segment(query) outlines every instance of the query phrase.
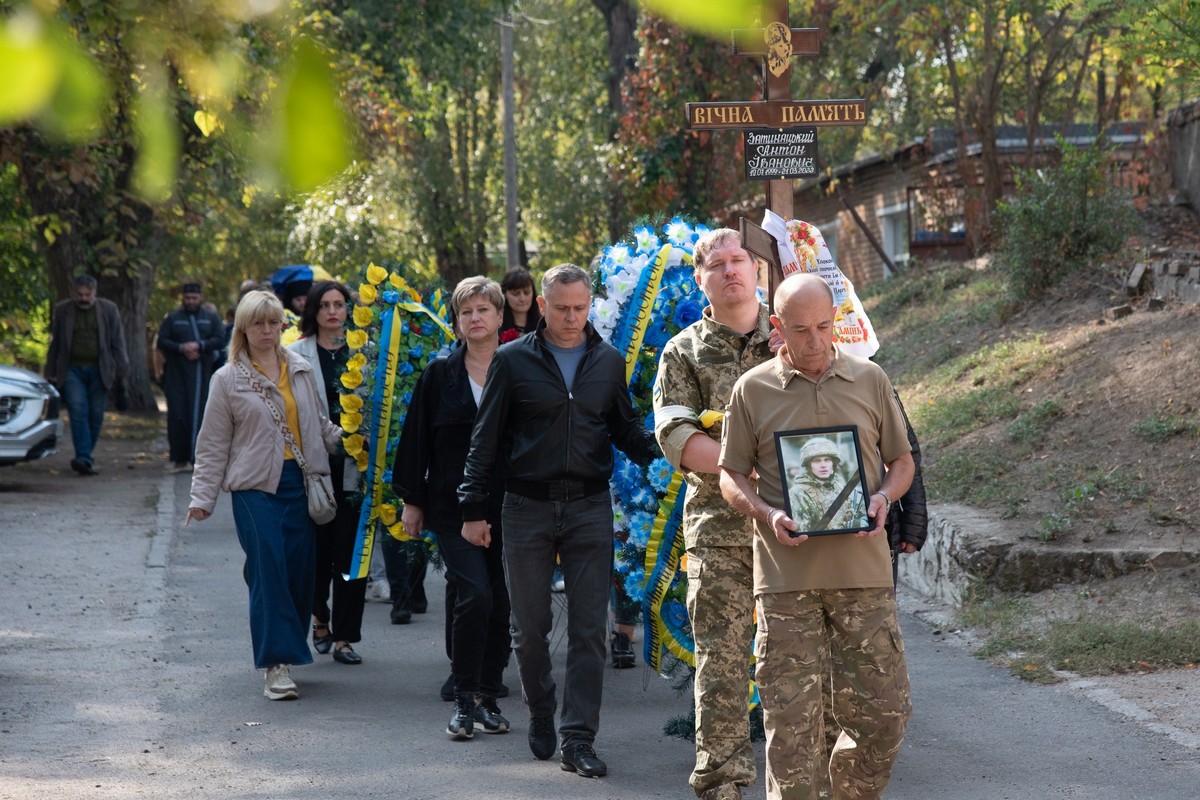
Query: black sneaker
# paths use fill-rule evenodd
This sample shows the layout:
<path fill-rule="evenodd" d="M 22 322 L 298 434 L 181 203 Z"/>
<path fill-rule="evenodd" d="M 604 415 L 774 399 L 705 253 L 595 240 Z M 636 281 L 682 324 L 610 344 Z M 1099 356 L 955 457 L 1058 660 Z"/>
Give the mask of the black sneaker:
<path fill-rule="evenodd" d="M 561 768 L 565 771 L 572 771 L 584 777 L 597 777 L 607 775 L 607 766 L 596 754 L 591 744 L 581 743 L 568 747 L 564 747 L 561 756 Z"/>
<path fill-rule="evenodd" d="M 617 669 L 631 668 L 635 666 L 635 654 L 630 637 L 626 633 L 616 632 L 612 635 L 611 644 L 611 656 L 613 667 Z"/>
<path fill-rule="evenodd" d="M 531 717 L 528 738 L 530 749 L 538 760 L 547 760 L 553 756 L 558 747 L 557 733 L 555 727 L 553 713 L 548 715 Z"/>
<path fill-rule="evenodd" d="M 496 698 L 486 695 L 480 695 L 479 702 L 475 709 L 474 716 L 474 721 L 482 726 L 484 733 L 490 734 L 505 733 L 509 731 L 510 727 L 509 721 L 501 714 L 497 704 Z"/>
<path fill-rule="evenodd" d="M 471 693 L 465 693 L 456 696 L 454 713 L 449 722 L 446 731 L 450 738 L 456 740 L 473 738 L 476 703 L 475 695 Z"/>
<path fill-rule="evenodd" d="M 442 700 L 448 702 L 453 702 L 455 698 L 455 683 L 453 673 L 451 673 L 441 687 L 439 693 Z"/>

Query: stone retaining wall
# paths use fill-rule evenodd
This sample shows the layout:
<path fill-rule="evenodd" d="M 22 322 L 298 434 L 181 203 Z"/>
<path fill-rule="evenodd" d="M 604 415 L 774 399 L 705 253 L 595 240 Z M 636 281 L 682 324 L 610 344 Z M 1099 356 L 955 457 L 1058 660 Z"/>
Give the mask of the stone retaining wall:
<path fill-rule="evenodd" d="M 1146 567 L 1166 568 L 1200 564 L 1200 553 L 1163 550 L 1064 549 L 993 534 L 1003 523 L 967 507 L 947 505 L 930 509 L 930 528 L 925 546 L 916 554 L 901 555 L 899 562 L 899 580 L 907 586 L 943 603 L 958 606 L 973 583 L 983 583 L 1006 592 L 1037 592 L 1059 584 L 1111 578 Z"/>

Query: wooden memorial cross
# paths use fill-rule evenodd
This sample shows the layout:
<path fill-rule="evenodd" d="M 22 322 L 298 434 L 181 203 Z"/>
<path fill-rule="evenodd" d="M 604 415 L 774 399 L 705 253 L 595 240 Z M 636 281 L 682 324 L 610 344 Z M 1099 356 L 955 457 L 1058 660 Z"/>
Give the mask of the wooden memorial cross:
<path fill-rule="evenodd" d="M 866 107 L 864 99 L 822 100 L 792 100 L 790 82 L 793 56 L 815 56 L 820 54 L 820 34 L 817 28 L 790 28 L 787 0 L 775 0 L 772 14 L 773 20 L 764 29 L 740 29 L 732 32 L 733 55 L 764 58 L 765 99 L 761 101 L 691 102 L 686 104 L 687 127 L 691 130 L 745 130 L 755 128 L 774 128 L 780 130 L 796 126 L 828 127 L 866 124 Z M 782 274 L 778 252 L 773 238 L 754 222 L 743 218 L 740 222 L 742 242 L 746 249 L 767 261 L 769 266 L 768 303 L 772 304 L 775 287 Z M 792 180 L 772 180 L 768 182 L 767 207 L 786 220 L 793 218 L 793 193 Z"/>

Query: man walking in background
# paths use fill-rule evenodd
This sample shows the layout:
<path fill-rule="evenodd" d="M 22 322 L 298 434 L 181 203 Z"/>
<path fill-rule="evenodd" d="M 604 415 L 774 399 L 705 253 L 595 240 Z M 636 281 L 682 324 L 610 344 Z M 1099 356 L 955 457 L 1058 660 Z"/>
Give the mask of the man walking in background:
<path fill-rule="evenodd" d="M 67 407 L 75 456 L 69 464 L 79 475 L 95 475 L 93 452 L 101 429 L 109 390 L 128 375 L 129 364 L 120 313 L 115 304 L 108 300 L 97 297 L 97 280 L 89 274 L 75 277 L 72 298 L 58 303 L 53 310 L 50 328 L 51 337 L 45 368 L 45 378 L 59 388 Z"/>
<path fill-rule="evenodd" d="M 218 315 L 202 307 L 203 297 L 200 284 L 188 282 L 183 285 L 181 291 L 182 305 L 165 317 L 158 334 L 157 348 L 165 356 L 162 383 L 168 406 L 168 428 L 169 456 L 173 463 L 172 472 L 183 472 L 189 470 L 194 459 L 194 443 L 199 430 L 207 398 L 209 381 L 215 368 L 211 355 L 224 347 L 224 324 Z"/>

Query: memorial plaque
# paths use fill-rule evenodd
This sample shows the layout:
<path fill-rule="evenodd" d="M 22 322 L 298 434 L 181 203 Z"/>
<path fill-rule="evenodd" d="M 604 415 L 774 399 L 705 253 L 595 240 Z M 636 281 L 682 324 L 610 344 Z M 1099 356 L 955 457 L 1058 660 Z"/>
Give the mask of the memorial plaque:
<path fill-rule="evenodd" d="M 802 126 L 782 129 L 750 129 L 744 131 L 746 180 L 782 180 L 798 178 L 814 177 L 818 175 L 816 126 Z"/>

